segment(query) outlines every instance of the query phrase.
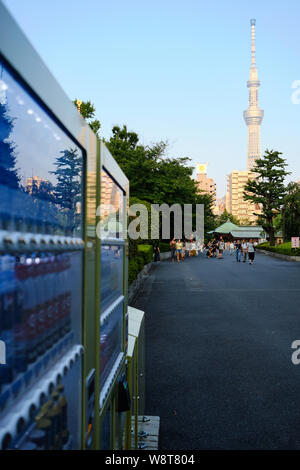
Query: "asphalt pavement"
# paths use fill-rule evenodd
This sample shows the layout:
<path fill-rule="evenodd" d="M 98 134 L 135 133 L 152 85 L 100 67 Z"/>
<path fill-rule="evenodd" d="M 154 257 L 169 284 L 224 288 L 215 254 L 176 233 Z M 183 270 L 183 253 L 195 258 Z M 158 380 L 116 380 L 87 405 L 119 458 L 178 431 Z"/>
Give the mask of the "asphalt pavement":
<path fill-rule="evenodd" d="M 292 342 L 300 338 L 300 263 L 284 261 L 257 253 L 253 266 L 246 263 L 237 263 L 234 257 L 225 252 L 224 259 L 209 259 L 204 255 L 188 259 L 179 264 L 168 261 L 156 263 L 133 305 L 145 311 L 146 343 L 146 414 L 160 417 L 159 450 L 238 449 L 300 449 L 300 366 L 292 363 Z"/>

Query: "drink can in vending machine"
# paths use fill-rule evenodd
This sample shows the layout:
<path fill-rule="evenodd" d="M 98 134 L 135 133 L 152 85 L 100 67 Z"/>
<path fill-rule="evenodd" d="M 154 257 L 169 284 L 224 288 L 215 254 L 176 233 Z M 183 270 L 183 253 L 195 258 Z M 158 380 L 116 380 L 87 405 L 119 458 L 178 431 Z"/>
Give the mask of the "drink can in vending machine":
<path fill-rule="evenodd" d="M 14 306 L 15 286 L 16 286 L 14 274 L 14 270 L 15 258 L 9 255 L 0 256 L 0 316 L 1 338 L 5 345 L 6 353 L 6 363 L 1 365 L 0 370 L 0 383 L 3 384 L 11 383 L 13 381 L 15 373 L 14 364 L 14 355 L 15 351 L 14 338 L 14 325 L 15 317 L 14 319 L 15 310 Z"/>
<path fill-rule="evenodd" d="M 36 322 L 37 344 L 37 351 L 40 356 L 45 352 L 46 347 L 45 342 L 45 323 L 46 311 L 45 306 L 43 302 L 43 294 L 42 289 L 43 285 L 43 269 L 44 267 L 40 257 L 38 256 L 33 258 L 33 276 L 34 292 L 36 299 Z"/>
<path fill-rule="evenodd" d="M 15 268 L 16 285 L 15 298 L 15 312 L 14 333 L 15 355 L 15 368 L 17 372 L 25 372 L 27 369 L 26 346 L 26 322 L 24 306 L 24 282 L 26 278 L 26 271 L 25 256 L 17 257 Z"/>
<path fill-rule="evenodd" d="M 26 322 L 26 348 L 27 362 L 31 363 L 35 362 L 38 356 L 37 344 L 38 340 L 37 335 L 36 300 L 34 288 L 34 267 L 33 258 L 27 256 L 25 261 L 26 267 L 26 277 L 24 281 L 24 306 Z"/>

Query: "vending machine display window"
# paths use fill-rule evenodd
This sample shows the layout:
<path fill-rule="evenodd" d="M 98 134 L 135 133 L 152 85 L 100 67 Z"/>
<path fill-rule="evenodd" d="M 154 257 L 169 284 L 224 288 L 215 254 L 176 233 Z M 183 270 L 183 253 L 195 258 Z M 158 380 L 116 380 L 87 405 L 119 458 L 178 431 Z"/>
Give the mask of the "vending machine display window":
<path fill-rule="evenodd" d="M 100 349 L 100 386 L 103 387 L 116 362 L 119 360 L 122 353 L 122 339 L 123 317 L 123 297 L 122 297 L 112 305 L 111 310 L 106 316 L 102 317 L 101 324 Z"/>
<path fill-rule="evenodd" d="M 124 245 L 119 244 L 115 245 L 102 243 L 101 248 L 101 312 L 103 313 L 108 306 L 123 294 L 123 269 L 124 249 Z"/>
<path fill-rule="evenodd" d="M 0 203 L 0 229 L 21 232 L 82 237 L 83 153 L 81 149 L 56 123 L 41 106 L 14 78 L 0 61 L 0 190 L 1 194 Z"/>
<path fill-rule="evenodd" d="M 100 216 L 100 238 L 102 239 L 111 238 L 109 239 L 119 238 L 124 239 L 126 227 L 124 227 L 124 194 L 121 188 L 120 188 L 106 171 L 107 170 L 102 169 L 101 174 L 101 189 Z"/>
<path fill-rule="evenodd" d="M 0 339 L 6 344 L 6 364 L 0 366 L 0 424 L 9 422 L 6 413 L 10 413 L 16 401 L 27 397 L 31 399 L 33 389 L 47 387 L 46 378 L 59 362 L 66 364 L 61 372 L 52 375 L 65 387 L 55 399 L 66 410 L 65 400 L 69 403 L 80 401 L 81 362 L 74 348 L 81 347 L 83 251 L 83 209 L 84 151 L 56 121 L 5 64 L 0 61 Z M 74 418 L 70 415 L 70 430 L 75 448 L 79 446 L 79 434 L 71 432 L 79 426 L 80 414 Z M 22 436 L 11 437 L 10 448 L 14 448 Z M 36 412 L 30 415 L 31 427 L 39 410 L 35 403 Z M 69 390 L 71 375 L 73 382 L 71 396 Z M 26 431 L 26 420 L 22 429 Z"/>

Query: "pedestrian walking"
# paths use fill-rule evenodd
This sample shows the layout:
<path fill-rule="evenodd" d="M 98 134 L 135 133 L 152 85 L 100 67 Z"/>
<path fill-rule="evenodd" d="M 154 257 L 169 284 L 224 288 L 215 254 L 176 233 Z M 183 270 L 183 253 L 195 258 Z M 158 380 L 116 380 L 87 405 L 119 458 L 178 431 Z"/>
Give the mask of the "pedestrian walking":
<path fill-rule="evenodd" d="M 177 263 L 181 262 L 180 261 L 181 256 L 182 252 L 183 242 L 182 244 L 181 239 L 178 239 L 176 242 L 176 249 L 177 259 Z"/>
<path fill-rule="evenodd" d="M 248 261 L 247 260 L 248 248 L 248 243 L 244 240 L 243 239 L 242 245 L 243 261 L 244 262 Z"/>
<path fill-rule="evenodd" d="M 230 255 L 233 255 L 234 251 L 234 243 L 231 241 L 229 245 L 229 249 Z"/>
<path fill-rule="evenodd" d="M 155 245 L 154 254 L 154 261 L 156 262 L 160 262 L 160 249 L 158 245 L 156 247 Z"/>
<path fill-rule="evenodd" d="M 255 247 L 253 242 L 251 238 L 248 243 L 248 254 L 249 264 L 252 265 L 254 260 L 255 254 Z"/>
<path fill-rule="evenodd" d="M 171 255 L 171 261 L 173 262 L 175 261 L 176 251 L 176 242 L 175 238 L 173 238 L 170 243 Z"/>
<path fill-rule="evenodd" d="M 240 240 L 237 240 L 237 241 L 235 245 L 236 254 L 236 258 L 237 262 L 241 262 L 241 244 Z"/>
<path fill-rule="evenodd" d="M 183 240 L 182 245 L 181 258 L 182 262 L 185 258 L 185 253 L 187 249 L 188 251 L 188 248 L 186 240 Z"/>
<path fill-rule="evenodd" d="M 218 259 L 223 259 L 223 253 L 225 245 L 224 241 L 221 235 L 219 242 L 218 243 Z"/>
<path fill-rule="evenodd" d="M 217 247 L 218 243 L 216 239 L 215 238 L 212 242 L 212 246 L 211 250 L 212 252 L 212 257 L 214 257 L 214 259 L 217 255 Z"/>

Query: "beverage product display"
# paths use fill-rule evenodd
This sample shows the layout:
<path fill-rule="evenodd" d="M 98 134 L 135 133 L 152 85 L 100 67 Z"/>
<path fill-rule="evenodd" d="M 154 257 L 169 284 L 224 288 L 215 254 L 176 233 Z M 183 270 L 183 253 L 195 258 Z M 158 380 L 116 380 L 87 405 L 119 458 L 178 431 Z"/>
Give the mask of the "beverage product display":
<path fill-rule="evenodd" d="M 0 448 L 21 449 L 61 449 L 67 446 L 78 448 L 80 444 L 80 412 L 75 420 L 67 414 L 70 395 L 73 409 L 79 408 L 81 397 L 82 368 L 80 356 L 72 357 L 74 348 L 82 348 L 83 256 L 83 179 L 84 155 L 82 150 L 20 83 L 0 59 L 1 73 L 0 129 L 0 339 L 5 345 L 5 363 L 0 366 Z M 47 382 L 63 364 L 66 369 L 60 372 L 60 382 Z M 41 402 L 31 399 L 42 388 Z M 29 417 L 26 410 L 31 406 L 35 410 Z M 54 390 L 56 385 L 61 385 L 60 390 Z M 70 359 L 75 366 L 69 368 Z"/>

